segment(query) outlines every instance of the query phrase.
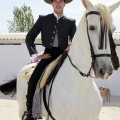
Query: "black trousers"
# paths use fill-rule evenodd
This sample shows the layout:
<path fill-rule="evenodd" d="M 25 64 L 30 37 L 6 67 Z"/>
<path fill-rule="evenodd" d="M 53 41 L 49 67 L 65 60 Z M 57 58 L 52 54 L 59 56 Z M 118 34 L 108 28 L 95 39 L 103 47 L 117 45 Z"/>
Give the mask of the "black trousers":
<path fill-rule="evenodd" d="M 62 50 L 58 47 L 52 47 L 51 49 L 45 48 L 44 54 L 47 53 L 51 55 L 51 58 L 47 59 L 44 59 L 39 62 L 34 71 L 33 74 L 32 74 L 28 84 L 28 92 L 26 98 L 27 96 L 27 111 L 31 110 L 32 109 L 33 99 L 34 94 L 36 89 L 36 86 L 41 75 L 47 65 L 54 60 L 65 51 L 63 50 Z"/>

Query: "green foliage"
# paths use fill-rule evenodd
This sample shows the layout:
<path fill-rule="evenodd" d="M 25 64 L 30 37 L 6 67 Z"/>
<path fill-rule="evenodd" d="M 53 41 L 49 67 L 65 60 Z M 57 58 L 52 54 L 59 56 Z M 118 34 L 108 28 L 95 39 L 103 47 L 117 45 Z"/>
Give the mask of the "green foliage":
<path fill-rule="evenodd" d="M 33 17 L 31 8 L 28 6 L 27 6 L 24 4 L 21 8 L 15 7 L 14 6 L 13 14 L 14 16 L 13 21 L 8 20 L 7 23 L 8 21 L 8 28 L 10 33 L 13 32 L 17 33 L 18 32 L 28 32 L 30 30 L 34 23 L 34 18 Z"/>

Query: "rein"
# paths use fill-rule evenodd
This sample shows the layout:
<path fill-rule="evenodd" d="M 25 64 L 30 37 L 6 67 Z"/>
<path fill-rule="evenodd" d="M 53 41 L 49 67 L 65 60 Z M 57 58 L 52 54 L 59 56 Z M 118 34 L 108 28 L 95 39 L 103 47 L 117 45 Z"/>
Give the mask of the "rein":
<path fill-rule="evenodd" d="M 49 117 L 50 116 L 52 120 L 56 120 L 53 116 L 51 112 L 49 107 L 50 97 L 53 85 L 53 83 L 58 72 L 63 63 L 66 58 L 68 54 L 66 51 L 64 51 L 61 58 L 59 62 L 56 66 L 53 71 L 53 75 L 54 74 L 52 78 L 50 77 L 49 76 L 47 80 L 48 82 L 50 78 L 51 79 L 51 83 L 49 91 L 48 99 L 48 103 L 46 97 L 46 85 L 44 86 L 43 95 L 43 100 L 46 110 L 48 114 L 48 119 Z"/>
<path fill-rule="evenodd" d="M 77 66 L 74 65 L 68 53 L 68 57 L 70 62 L 73 67 L 79 71 L 80 75 L 84 76 L 82 77 L 87 77 L 91 76 L 90 73 L 92 66 L 92 64 L 87 74 L 80 71 L 77 67 Z"/>

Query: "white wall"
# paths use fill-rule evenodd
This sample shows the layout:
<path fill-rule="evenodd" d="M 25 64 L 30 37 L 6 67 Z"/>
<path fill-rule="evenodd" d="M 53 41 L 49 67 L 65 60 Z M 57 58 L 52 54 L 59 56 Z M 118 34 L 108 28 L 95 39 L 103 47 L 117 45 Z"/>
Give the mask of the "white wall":
<path fill-rule="evenodd" d="M 29 59 L 29 54 L 27 48 L 25 44 L 21 44 L 23 45 L 0 45 L 0 84 L 4 83 L 9 80 L 15 78 L 17 74 L 20 69 L 28 63 Z M 114 72 L 109 79 L 105 81 L 101 80 L 95 80 L 96 83 L 98 87 L 102 86 L 109 87 L 111 91 L 112 96 L 113 95 L 120 96 L 120 68 L 118 71 L 114 71 Z M 39 52 L 43 51 L 44 48 L 41 45 L 37 46 L 38 53 Z M 120 46 L 118 47 L 117 48 L 117 52 L 119 56 L 120 59 Z"/>
<path fill-rule="evenodd" d="M 26 45 L 24 43 L 21 45 L 0 45 L 0 84 L 7 82 L 5 81 L 9 81 L 9 80 L 14 78 L 14 76 L 15 78 L 17 74 L 20 69 L 28 63 L 30 55 L 29 57 L 29 55 Z M 37 48 L 38 52 L 42 52 L 43 51 L 43 47 L 41 45 L 37 45 Z"/>

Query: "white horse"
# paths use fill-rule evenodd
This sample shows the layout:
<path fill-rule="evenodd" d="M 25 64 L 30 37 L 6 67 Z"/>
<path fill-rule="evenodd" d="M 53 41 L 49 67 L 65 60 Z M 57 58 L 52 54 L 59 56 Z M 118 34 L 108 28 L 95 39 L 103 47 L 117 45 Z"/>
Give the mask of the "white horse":
<path fill-rule="evenodd" d="M 92 71 L 91 70 L 91 75 L 95 75 L 97 78 L 104 79 L 108 78 L 112 73 L 111 58 L 110 56 L 111 54 L 109 31 L 113 33 L 115 29 L 115 27 L 112 20 L 111 13 L 119 6 L 120 2 L 109 7 L 106 6 L 102 4 L 98 4 L 94 5 L 88 0 L 82 0 L 83 6 L 84 6 L 86 10 L 78 26 L 76 34 L 75 34 L 69 55 L 73 64 L 81 71 L 84 73 L 88 73 L 89 70 L 91 66 L 91 62 L 93 62 Z M 102 104 L 102 100 L 98 89 L 92 77 L 84 77 L 79 73 L 77 69 L 73 67 L 68 57 L 67 57 L 64 63 L 60 69 L 57 75 L 53 84 L 50 100 L 50 109 L 52 114 L 56 120 L 98 120 Z M 19 106 L 19 111 L 20 119 L 26 109 L 26 101 L 27 85 L 27 81 L 22 78 L 22 74 L 29 69 L 32 65 L 27 65 L 20 70 L 18 74 L 17 81 L 17 99 Z M 42 115 L 47 118 L 47 113 L 44 106 L 43 101 L 42 102 Z M 94 58 L 91 58 L 91 54 L 93 54 L 92 57 Z M 49 120 L 53 120 L 50 117 Z M 103 32 L 103 28 L 104 30 L 104 35 Z"/>

